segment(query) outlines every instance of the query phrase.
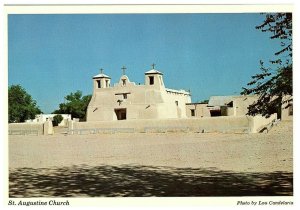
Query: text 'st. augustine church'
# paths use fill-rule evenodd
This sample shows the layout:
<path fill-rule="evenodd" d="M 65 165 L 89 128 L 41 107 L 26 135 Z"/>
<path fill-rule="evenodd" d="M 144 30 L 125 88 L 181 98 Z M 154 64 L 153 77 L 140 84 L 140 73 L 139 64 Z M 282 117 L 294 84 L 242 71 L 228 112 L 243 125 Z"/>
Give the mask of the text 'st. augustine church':
<path fill-rule="evenodd" d="M 185 118 L 187 117 L 186 110 L 186 103 L 191 103 L 191 96 L 189 92 L 182 90 L 176 90 L 165 88 L 163 80 L 163 74 L 159 71 L 154 69 L 154 65 L 152 65 L 153 68 L 145 73 L 145 85 L 138 85 L 133 82 L 131 82 L 125 73 L 125 67 L 123 67 L 123 74 L 118 83 L 113 86 L 110 85 L 111 79 L 110 77 L 104 74 L 102 68 L 100 74 L 93 77 L 94 89 L 92 97 L 87 110 L 87 121 L 112 121 L 119 120 L 142 119 L 152 119 Z"/>

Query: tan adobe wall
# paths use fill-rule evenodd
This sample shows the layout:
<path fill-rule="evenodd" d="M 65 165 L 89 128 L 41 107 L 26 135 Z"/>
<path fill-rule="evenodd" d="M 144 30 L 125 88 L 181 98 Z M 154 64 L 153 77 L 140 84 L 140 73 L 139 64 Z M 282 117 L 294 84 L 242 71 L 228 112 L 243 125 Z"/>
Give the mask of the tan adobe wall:
<path fill-rule="evenodd" d="M 256 101 L 257 101 L 258 97 L 256 96 L 246 96 L 242 97 L 239 97 L 234 99 L 233 102 L 233 108 L 235 108 L 235 116 L 237 116 L 246 115 L 246 114 L 248 111 L 248 107 Z"/>
<path fill-rule="evenodd" d="M 249 105 L 253 104 L 258 98 L 257 96 L 235 96 L 233 97 L 232 98 L 232 107 L 225 105 L 223 105 L 219 108 L 221 108 L 221 115 L 224 116 L 243 116 L 247 114 Z"/>
<path fill-rule="evenodd" d="M 194 118 L 209 117 L 211 116 L 210 112 L 207 106 L 209 104 L 198 104 L 194 103 L 196 104 L 186 104 L 186 114 L 188 118 Z M 195 110 L 195 116 L 191 116 L 191 110 Z"/>
<path fill-rule="evenodd" d="M 275 114 L 277 113 L 273 114 L 268 118 L 266 118 L 260 115 L 258 115 L 254 117 L 250 117 L 251 123 L 251 129 L 253 133 L 256 133 L 260 131 L 265 126 L 271 123 L 271 122 L 276 120 L 277 118 L 277 114 Z"/>
<path fill-rule="evenodd" d="M 49 135 L 53 134 L 53 126 L 51 121 L 47 121 L 43 123 L 10 123 L 9 126 L 9 134 L 14 135 Z"/>
<path fill-rule="evenodd" d="M 164 112 L 168 112 L 169 113 L 162 118 L 187 118 L 186 107 L 186 103 L 190 103 L 191 101 L 191 97 L 188 95 L 181 94 L 175 93 L 170 93 L 166 92 L 168 93 L 163 93 L 163 97 L 165 105 L 165 109 Z"/>
<path fill-rule="evenodd" d="M 70 130 L 87 129 L 99 129 L 105 131 L 109 130 L 122 131 L 122 129 L 132 129 L 132 132 L 144 132 L 175 131 L 198 132 L 213 132 L 244 133 L 255 133 L 259 131 L 257 129 L 261 127 L 270 123 L 274 118 L 263 119 L 259 117 L 242 116 L 234 117 L 220 116 L 222 117 L 209 117 L 185 119 L 180 119 L 142 120 L 111 121 L 103 122 L 71 122 L 69 128 Z"/>

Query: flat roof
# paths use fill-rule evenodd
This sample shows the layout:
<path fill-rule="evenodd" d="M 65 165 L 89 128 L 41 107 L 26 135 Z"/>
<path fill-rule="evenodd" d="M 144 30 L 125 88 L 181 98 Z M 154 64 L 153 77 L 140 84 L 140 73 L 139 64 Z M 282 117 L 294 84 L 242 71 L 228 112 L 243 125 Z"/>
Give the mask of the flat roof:
<path fill-rule="evenodd" d="M 93 77 L 93 79 L 98 78 L 110 78 L 110 77 L 102 73 L 100 74 L 99 74 Z"/>
<path fill-rule="evenodd" d="M 151 70 L 150 70 L 144 73 L 147 74 L 159 74 L 163 75 L 164 74 L 159 71 L 154 69 L 153 69 Z"/>

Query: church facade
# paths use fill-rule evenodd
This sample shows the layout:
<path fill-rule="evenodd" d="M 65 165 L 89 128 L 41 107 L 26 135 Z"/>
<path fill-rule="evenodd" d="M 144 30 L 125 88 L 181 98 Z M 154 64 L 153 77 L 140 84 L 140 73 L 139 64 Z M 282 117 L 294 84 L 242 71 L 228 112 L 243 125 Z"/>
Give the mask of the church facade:
<path fill-rule="evenodd" d="M 94 88 L 92 97 L 87 110 L 87 121 L 114 121 L 121 120 L 144 119 L 174 119 L 185 118 L 187 117 L 186 108 L 186 104 L 191 102 L 191 96 L 189 92 L 182 90 L 175 90 L 166 88 L 163 79 L 163 73 L 157 70 L 155 70 L 153 65 L 153 69 L 145 72 L 145 83 L 142 85 L 138 85 L 133 82 L 131 82 L 124 72 L 118 83 L 111 87 L 111 78 L 103 73 L 102 71 L 97 75 L 93 77 L 93 84 Z"/>

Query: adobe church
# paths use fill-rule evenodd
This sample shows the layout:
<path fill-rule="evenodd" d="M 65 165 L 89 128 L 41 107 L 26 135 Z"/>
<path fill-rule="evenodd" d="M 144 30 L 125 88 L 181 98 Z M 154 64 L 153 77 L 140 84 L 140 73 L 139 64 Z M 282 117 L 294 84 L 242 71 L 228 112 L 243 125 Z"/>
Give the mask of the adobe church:
<path fill-rule="evenodd" d="M 182 90 L 175 90 L 166 88 L 163 79 L 163 73 L 155 69 L 154 63 L 151 70 L 145 72 L 145 84 L 141 85 L 138 85 L 130 81 L 125 72 L 126 67 L 123 67 L 123 74 L 119 80 L 119 82 L 113 86 L 111 86 L 111 78 L 107 75 L 104 74 L 102 68 L 100 74 L 93 77 L 94 88 L 92 97 L 87 110 L 87 122 L 96 121 L 112 121 L 138 119 L 168 119 L 185 118 L 187 117 L 186 110 L 186 104 L 191 102 L 191 96 L 189 92 Z"/>
<path fill-rule="evenodd" d="M 255 95 L 223 96 L 211 96 L 208 103 L 191 103 L 191 93 L 184 90 L 179 90 L 169 89 L 164 86 L 163 75 L 160 71 L 154 69 L 154 63 L 151 70 L 145 72 L 145 84 L 142 85 L 131 82 L 125 73 L 125 67 L 123 67 L 123 74 L 116 85 L 111 86 L 111 78 L 104 74 L 102 68 L 99 74 L 93 77 L 94 88 L 92 97 L 87 110 L 87 122 L 108 121 L 143 119 L 166 119 L 203 118 L 221 116 L 230 116 L 235 117 L 242 116 L 246 116 L 248 110 L 248 106 L 254 103 L 259 97 Z M 281 109 L 281 120 L 292 119 L 292 106 L 288 109 Z"/>

